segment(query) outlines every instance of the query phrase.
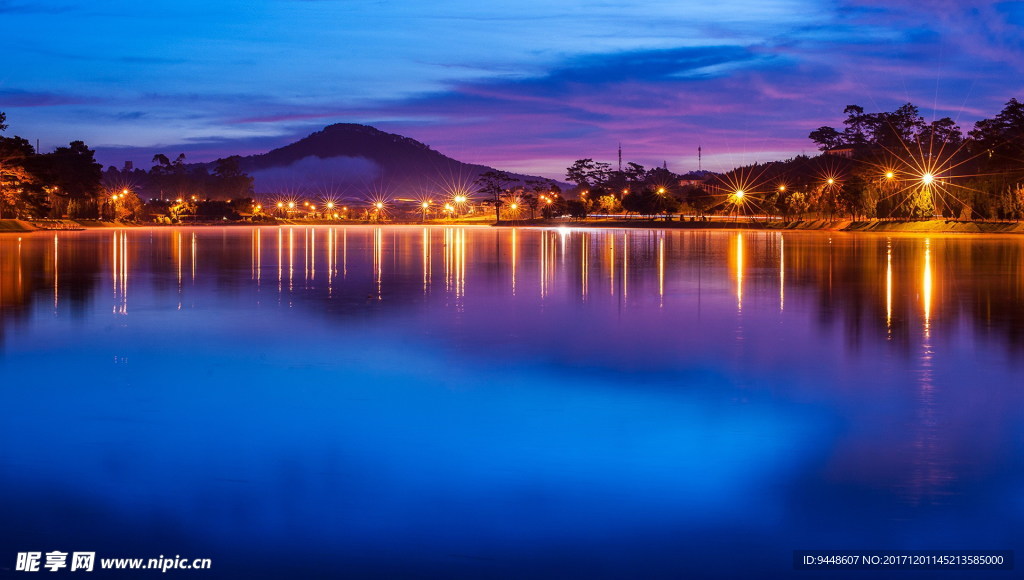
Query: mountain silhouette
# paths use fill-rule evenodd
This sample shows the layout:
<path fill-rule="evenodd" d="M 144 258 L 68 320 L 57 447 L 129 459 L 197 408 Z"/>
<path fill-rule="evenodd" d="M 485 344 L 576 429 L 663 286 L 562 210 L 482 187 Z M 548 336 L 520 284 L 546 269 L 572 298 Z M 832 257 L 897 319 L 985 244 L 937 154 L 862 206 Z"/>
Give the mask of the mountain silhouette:
<path fill-rule="evenodd" d="M 260 154 L 242 158 L 241 167 L 255 178 L 257 194 L 283 190 L 341 188 L 353 194 L 386 194 L 417 193 L 470 186 L 479 175 L 494 168 L 464 163 L 446 156 L 413 139 L 360 124 L 341 123 L 331 125 L 291 144 Z M 545 180 L 541 177 L 511 174 L 522 182 L 529 180 Z"/>

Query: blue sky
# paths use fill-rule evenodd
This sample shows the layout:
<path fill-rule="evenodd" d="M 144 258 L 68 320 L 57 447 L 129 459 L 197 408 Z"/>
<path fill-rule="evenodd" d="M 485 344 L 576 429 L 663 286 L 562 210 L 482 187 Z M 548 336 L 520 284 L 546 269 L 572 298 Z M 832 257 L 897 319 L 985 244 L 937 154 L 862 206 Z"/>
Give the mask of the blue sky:
<path fill-rule="evenodd" d="M 613 160 L 620 140 L 627 159 L 651 165 L 666 161 L 676 172 L 696 168 L 696 146 L 704 146 L 706 167 L 721 169 L 815 150 L 806 133 L 823 124 L 840 124 L 842 107 L 856 102 L 869 110 L 888 110 L 912 100 L 927 117 L 951 115 L 968 129 L 976 119 L 994 115 L 1010 97 L 1024 97 L 1024 9 L 1019 2 L 766 0 L 557 2 L 533 0 L 511 2 L 445 1 L 278 0 L 74 3 L 0 0 L 7 59 L 0 71 L 0 110 L 8 113 L 9 133 L 40 140 L 43 151 L 75 139 L 84 139 L 107 165 L 132 159 L 146 168 L 154 152 L 186 153 L 190 160 L 209 160 L 226 154 L 263 152 L 336 122 L 360 122 L 416 138 L 457 159 L 556 177 L 577 157 Z"/>

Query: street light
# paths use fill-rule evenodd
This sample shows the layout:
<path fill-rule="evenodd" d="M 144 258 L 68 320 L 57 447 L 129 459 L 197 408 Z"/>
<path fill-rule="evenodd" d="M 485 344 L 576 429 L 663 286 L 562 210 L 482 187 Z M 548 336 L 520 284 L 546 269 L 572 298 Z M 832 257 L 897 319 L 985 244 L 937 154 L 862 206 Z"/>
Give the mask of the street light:
<path fill-rule="evenodd" d="M 934 180 L 934 176 L 932 173 L 928 172 L 923 175 L 922 176 L 921 180 L 923 184 L 927 186 L 932 184 Z"/>

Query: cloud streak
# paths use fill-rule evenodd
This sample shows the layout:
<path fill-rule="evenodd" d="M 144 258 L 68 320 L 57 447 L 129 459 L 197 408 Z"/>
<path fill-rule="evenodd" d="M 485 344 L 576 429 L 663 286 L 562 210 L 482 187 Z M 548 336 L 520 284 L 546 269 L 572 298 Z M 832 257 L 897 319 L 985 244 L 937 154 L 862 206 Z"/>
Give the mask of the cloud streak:
<path fill-rule="evenodd" d="M 333 1 L 232 0 L 212 6 L 189 0 L 168 7 L 144 6 L 128 11 L 129 3 L 118 0 L 89 12 L 42 14 L 25 2 L 0 2 L 0 10 L 11 22 L 14 65 L 0 81 L 0 110 L 6 110 L 13 131 L 61 143 L 76 137 L 98 146 L 106 163 L 120 163 L 119 156 L 183 150 L 198 160 L 280 145 L 334 122 L 361 122 L 416 138 L 459 160 L 557 177 L 575 157 L 611 159 L 620 141 L 628 158 L 651 166 L 666 161 L 678 171 L 694 168 L 697 145 L 724 164 L 814 151 L 806 133 L 823 124 L 839 124 L 843 107 L 854 102 L 870 110 L 889 110 L 908 100 L 919 104 L 927 116 L 953 116 L 966 128 L 977 118 L 994 115 L 1005 101 L 1024 92 L 1024 83 L 1015 81 L 1024 69 L 1024 11 L 1017 3 L 938 0 L 722 0 L 711 6 L 662 0 L 641 3 L 615 0 L 598 3 L 521 0 L 516 6 L 455 0 L 443 10 L 409 0 L 375 4 Z M 30 40 L 46 31 L 54 40 L 42 51 Z"/>

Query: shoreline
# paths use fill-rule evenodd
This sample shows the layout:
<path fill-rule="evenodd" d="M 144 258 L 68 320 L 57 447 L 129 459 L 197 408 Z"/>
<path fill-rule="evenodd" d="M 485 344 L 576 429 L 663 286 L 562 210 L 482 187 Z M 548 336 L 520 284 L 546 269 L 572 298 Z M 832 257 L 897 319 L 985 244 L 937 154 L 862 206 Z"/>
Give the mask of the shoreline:
<path fill-rule="evenodd" d="M 505 221 L 496 224 L 490 221 L 450 221 L 369 223 L 360 221 L 311 220 L 307 221 L 286 220 L 264 223 L 239 223 L 203 222 L 191 224 L 132 224 L 91 220 L 32 220 L 0 219 L 0 234 L 13 233 L 51 232 L 144 227 L 162 228 L 185 227 L 268 227 L 334 225 L 357 226 L 456 226 L 541 228 L 562 227 L 584 229 L 677 229 L 710 230 L 799 231 L 819 231 L 859 233 L 953 234 L 1002 234 L 1017 235 L 1024 234 L 1024 222 L 968 222 L 952 220 L 891 221 L 863 220 L 834 220 L 755 221 L 743 222 L 723 220 L 701 221 L 660 221 L 645 219 L 603 219 L 576 221 L 548 220 L 544 219 Z"/>

